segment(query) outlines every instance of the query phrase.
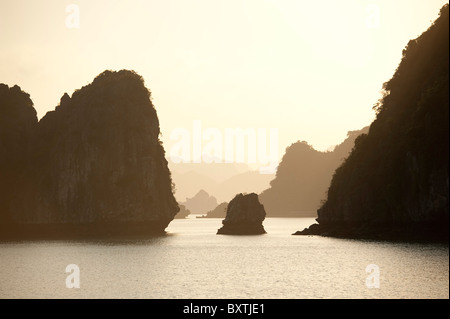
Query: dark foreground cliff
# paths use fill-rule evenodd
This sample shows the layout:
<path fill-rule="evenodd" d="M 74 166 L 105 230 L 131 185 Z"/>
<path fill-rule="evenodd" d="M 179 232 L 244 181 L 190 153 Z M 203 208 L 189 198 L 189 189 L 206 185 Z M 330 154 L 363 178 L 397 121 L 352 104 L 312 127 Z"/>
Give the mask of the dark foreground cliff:
<path fill-rule="evenodd" d="M 143 79 L 134 72 L 123 70 L 118 72 L 106 71 L 96 77 L 92 83 L 74 92 L 72 96 L 65 94 L 54 111 L 49 112 L 38 122 L 29 96 L 16 87 L 8 90 L 8 100 L 5 96 L 6 86 L 0 87 L 0 121 L 9 124 L 8 132 L 0 131 L 0 147 L 7 147 L 11 152 L 0 152 L 1 173 L 9 172 L 7 178 L 0 181 L 2 190 L 7 189 L 8 197 L 2 196 L 0 237 L 58 237 L 162 233 L 179 209 L 173 194 L 170 174 L 159 137 L 160 131 L 156 111 L 152 104 L 149 90 L 144 86 Z M 17 104 L 9 100 L 19 100 L 18 95 L 21 99 Z"/>
<path fill-rule="evenodd" d="M 360 136 L 356 141 L 353 151 L 343 164 L 336 170 L 329 188 L 326 201 L 318 211 L 317 226 L 316 224 L 298 234 L 314 234 L 345 237 L 362 237 L 396 239 L 444 240 L 448 242 L 449 224 L 449 8 L 446 4 L 442 9 L 440 16 L 427 31 L 418 38 L 410 41 L 404 51 L 402 60 L 391 80 L 384 84 L 384 96 L 376 106 L 377 118 L 372 124 L 368 134 Z"/>

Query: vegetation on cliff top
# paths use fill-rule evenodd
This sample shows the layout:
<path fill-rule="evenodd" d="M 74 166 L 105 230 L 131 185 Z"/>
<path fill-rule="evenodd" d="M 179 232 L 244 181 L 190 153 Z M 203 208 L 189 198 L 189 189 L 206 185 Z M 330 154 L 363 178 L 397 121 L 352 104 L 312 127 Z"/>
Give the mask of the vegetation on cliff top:
<path fill-rule="evenodd" d="M 327 199 L 318 212 L 318 221 L 320 225 L 330 225 L 355 224 L 409 225 L 414 224 L 433 225 L 431 232 L 446 232 L 448 237 L 449 195 L 449 8 L 448 4 L 441 9 L 440 16 L 429 29 L 416 39 L 410 41 L 403 52 L 403 57 L 391 80 L 383 84 L 383 96 L 374 107 L 377 114 L 376 120 L 372 123 L 368 134 L 364 134 L 357 138 L 351 154 L 336 171 L 329 187 Z"/>

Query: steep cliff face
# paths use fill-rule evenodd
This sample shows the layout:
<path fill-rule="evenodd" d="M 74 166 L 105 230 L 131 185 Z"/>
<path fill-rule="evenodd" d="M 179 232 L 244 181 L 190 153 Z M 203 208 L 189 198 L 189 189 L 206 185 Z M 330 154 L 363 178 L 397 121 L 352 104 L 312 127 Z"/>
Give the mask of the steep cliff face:
<path fill-rule="evenodd" d="M 427 31 L 418 38 L 409 42 L 403 53 L 403 58 L 392 79 L 384 85 L 384 96 L 376 107 L 377 117 L 370 127 L 369 133 L 358 138 L 350 156 L 335 172 L 325 204 L 318 210 L 318 226 L 314 227 L 316 233 L 325 233 L 337 235 L 356 236 L 391 233 L 387 236 L 414 237 L 421 233 L 426 237 L 448 238 L 449 200 L 449 12 L 449 8 L 446 4 L 442 9 L 440 16 Z"/>
<path fill-rule="evenodd" d="M 217 234 L 240 235 L 253 235 L 266 233 L 262 223 L 264 221 L 266 214 L 264 207 L 259 201 L 256 193 L 246 194 L 245 195 L 241 193 L 236 195 L 230 202 L 227 207 L 226 216 L 224 220 L 222 221 L 223 227 L 218 230 Z"/>
<path fill-rule="evenodd" d="M 156 111 L 152 104 L 149 91 L 145 88 L 142 78 L 134 72 L 123 70 L 118 72 L 104 71 L 90 84 L 77 91 L 70 98 L 66 93 L 54 111 L 47 113 L 34 130 L 30 148 L 30 158 L 28 168 L 19 178 L 20 190 L 11 202 L 12 219 L 19 224 L 53 224 L 57 225 L 90 224 L 102 225 L 121 224 L 135 224 L 150 230 L 163 230 L 173 218 L 179 209 L 172 192 L 172 186 L 170 174 L 159 137 L 160 131 Z"/>
<path fill-rule="evenodd" d="M 4 84 L 0 84 L 0 225 L 11 222 L 11 214 L 9 204 L 9 200 L 15 193 L 17 178 L 27 166 L 28 150 L 29 142 L 37 123 L 37 116 L 31 100 L 28 94 L 22 91 L 20 87 L 16 86 L 10 88 Z"/>
<path fill-rule="evenodd" d="M 316 150 L 311 146 L 305 142 L 297 142 L 288 147 L 279 165 L 275 178 L 270 182 L 271 187 L 260 194 L 259 199 L 266 209 L 268 216 L 277 217 L 317 217 L 316 212 L 322 202 L 326 197 L 326 192 L 330 184 L 333 173 L 348 155 L 353 147 L 355 140 L 359 135 L 368 132 L 368 127 L 359 130 L 348 132 L 347 138 L 331 152 L 321 152 Z"/>

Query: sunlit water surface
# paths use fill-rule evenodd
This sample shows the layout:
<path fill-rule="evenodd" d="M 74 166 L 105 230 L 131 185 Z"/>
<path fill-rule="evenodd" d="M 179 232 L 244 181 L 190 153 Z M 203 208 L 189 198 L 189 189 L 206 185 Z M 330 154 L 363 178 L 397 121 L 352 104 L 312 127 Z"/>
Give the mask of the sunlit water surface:
<path fill-rule="evenodd" d="M 189 219 L 172 221 L 165 236 L 142 239 L 120 239 L 96 241 L 45 241 L 0 243 L 0 298 L 228 298 L 421 298 L 449 298 L 449 245 L 433 244 L 399 243 L 338 239 L 313 236 L 291 236 L 295 231 L 308 226 L 315 221 L 311 218 L 268 218 L 263 222 L 268 234 L 253 236 L 235 236 L 215 235 L 221 224 L 221 219 Z M 80 267 L 80 289 L 70 289 L 66 288 L 66 267 L 70 263 Z M 366 273 L 366 267 L 373 263 L 379 267 L 379 288 L 367 288 L 366 278 L 373 274 Z"/>

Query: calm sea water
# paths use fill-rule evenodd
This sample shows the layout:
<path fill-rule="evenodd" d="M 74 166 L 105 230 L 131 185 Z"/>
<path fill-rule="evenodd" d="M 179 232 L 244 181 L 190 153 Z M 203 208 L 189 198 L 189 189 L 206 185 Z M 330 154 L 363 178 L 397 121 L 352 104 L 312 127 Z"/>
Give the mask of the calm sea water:
<path fill-rule="evenodd" d="M 325 238 L 314 236 L 291 236 L 293 232 L 312 224 L 315 220 L 308 218 L 268 218 L 263 222 L 268 234 L 255 236 L 228 236 L 215 234 L 221 223 L 220 219 L 192 219 L 174 220 L 168 227 L 166 236 L 138 240 L 122 239 L 95 241 L 49 241 L 0 243 L 0 298 L 228 298 L 377 298 L 449 298 L 449 245 L 382 242 Z M 80 289 L 70 289 L 66 288 L 66 268 L 67 264 L 77 264 L 80 270 Z M 367 288 L 366 277 L 376 275 L 365 272 L 368 264 L 377 264 L 379 271 L 379 288 Z"/>

